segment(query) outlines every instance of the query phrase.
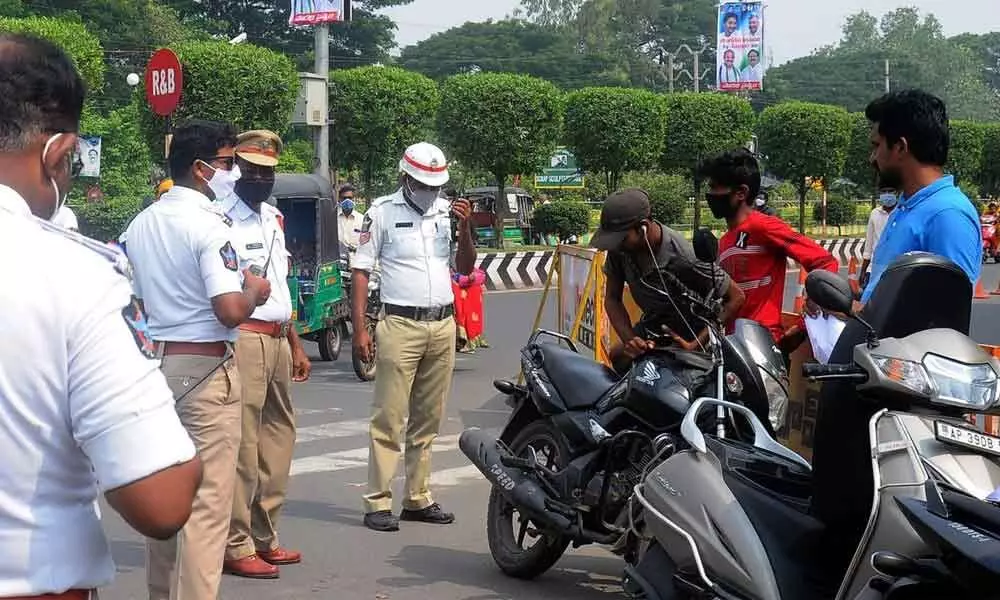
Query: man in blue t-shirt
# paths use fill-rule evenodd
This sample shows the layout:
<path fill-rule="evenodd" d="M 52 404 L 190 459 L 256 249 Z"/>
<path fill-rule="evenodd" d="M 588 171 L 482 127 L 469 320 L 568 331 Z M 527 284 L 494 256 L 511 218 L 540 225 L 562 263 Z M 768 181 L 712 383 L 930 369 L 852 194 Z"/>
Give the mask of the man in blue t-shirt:
<path fill-rule="evenodd" d="M 982 263 L 982 245 L 980 235 L 979 217 L 973 204 L 955 184 L 952 176 L 943 174 L 943 166 L 948 159 L 949 135 L 946 108 L 940 99 L 918 90 L 909 90 L 887 95 L 869 105 L 865 113 L 872 124 L 872 163 L 878 174 L 880 187 L 902 190 L 897 207 L 890 216 L 873 257 L 870 281 L 862 298 L 862 304 L 867 302 L 888 266 L 902 254 L 914 251 L 929 252 L 950 259 L 965 271 L 974 286 L 979 277 Z"/>
<path fill-rule="evenodd" d="M 950 138 L 946 107 L 940 99 L 919 90 L 906 90 L 885 95 L 867 106 L 866 115 L 871 124 L 871 162 L 879 177 L 879 187 L 900 190 L 902 194 L 886 225 L 873 257 L 871 277 L 861 301 L 867 303 L 889 265 L 904 253 L 915 251 L 929 252 L 948 258 L 962 268 L 973 283 L 978 279 L 981 267 L 981 246 L 978 214 L 971 202 L 954 184 L 953 178 L 942 173 L 948 157 Z M 870 464 L 870 448 L 867 434 L 869 421 L 879 406 L 858 400 L 851 383 L 826 382 L 820 395 L 813 445 L 813 511 L 832 533 L 823 545 L 831 565 L 841 569 L 846 568 L 866 525 L 871 507 L 873 480 Z M 850 362 L 854 344 L 864 342 L 864 327 L 849 322 L 830 359 L 831 363 Z"/>

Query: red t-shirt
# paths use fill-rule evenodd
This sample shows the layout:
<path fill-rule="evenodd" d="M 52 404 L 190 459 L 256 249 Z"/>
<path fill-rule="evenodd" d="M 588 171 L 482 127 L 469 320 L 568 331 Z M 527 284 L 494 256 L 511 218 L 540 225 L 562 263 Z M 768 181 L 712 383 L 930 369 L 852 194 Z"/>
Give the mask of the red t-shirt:
<path fill-rule="evenodd" d="M 749 319 L 757 322 L 769 329 L 776 340 L 782 336 L 781 318 L 787 262 L 790 257 L 808 272 L 818 268 L 837 273 L 840 266 L 831 254 L 809 238 L 795 231 L 785 222 L 779 218 L 754 211 L 740 225 L 726 233 L 720 241 L 720 261 L 724 269 L 745 294 L 746 300 L 736 317 Z"/>

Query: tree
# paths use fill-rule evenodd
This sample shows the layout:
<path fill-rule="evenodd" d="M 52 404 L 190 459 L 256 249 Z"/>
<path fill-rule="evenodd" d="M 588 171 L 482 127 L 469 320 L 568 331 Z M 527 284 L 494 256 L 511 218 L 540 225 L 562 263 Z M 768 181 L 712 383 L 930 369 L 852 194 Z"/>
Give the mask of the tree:
<path fill-rule="evenodd" d="M 522 0 L 522 9 L 531 21 L 546 27 L 555 27 L 563 25 L 574 20 L 583 3 L 583 0 Z"/>
<path fill-rule="evenodd" d="M 535 173 L 550 157 L 561 134 L 563 107 L 562 96 L 554 85 L 546 81 L 524 75 L 482 73 L 453 76 L 445 81 L 441 90 L 441 104 L 437 122 L 439 136 L 449 150 L 460 160 L 469 166 L 487 171 L 493 175 L 500 190 L 505 188 L 508 178 L 515 174 L 529 175 Z M 497 238 L 502 247 L 503 220 L 509 214 L 505 202 L 497 202 Z"/>
<path fill-rule="evenodd" d="M 975 186 L 982 181 L 982 161 L 986 137 L 986 128 L 980 123 L 965 121 L 955 120 L 950 122 L 951 141 L 948 160 L 944 170 L 953 174 L 956 182 L 968 186 Z"/>
<path fill-rule="evenodd" d="M 851 138 L 851 118 L 848 112 L 840 107 L 800 102 L 789 102 L 770 107 L 760 115 L 757 129 L 762 152 L 768 157 L 767 162 L 768 169 L 777 176 L 791 181 L 797 188 L 799 199 L 799 229 L 804 233 L 806 216 L 806 195 L 809 188 L 808 178 L 830 181 L 842 172 Z"/>
<path fill-rule="evenodd" d="M 269 129 L 281 134 L 288 128 L 297 95 L 298 77 L 292 61 L 282 54 L 250 44 L 232 45 L 225 42 L 192 42 L 175 46 L 184 70 L 183 88 L 181 102 L 173 116 L 176 123 L 191 118 L 225 121 L 232 123 L 241 130 L 258 129 Z M 152 148 L 163 148 L 164 121 L 146 108 L 143 112 L 143 127 Z"/>
<path fill-rule="evenodd" d="M 842 236 L 842 226 L 852 224 L 856 221 L 857 215 L 857 202 L 838 194 L 830 194 L 827 199 L 825 210 L 825 220 L 826 224 L 837 228 L 838 232 L 838 236 Z M 823 223 L 824 219 L 824 208 L 822 203 L 818 203 L 813 205 L 813 220 L 817 223 Z"/>
<path fill-rule="evenodd" d="M 439 93 L 433 81 L 422 75 L 395 68 L 372 66 L 331 72 L 331 89 L 330 110 L 334 124 L 331 151 L 336 165 L 345 168 L 357 168 L 361 170 L 365 187 L 370 187 L 377 174 L 397 161 L 407 146 L 422 140 L 433 127 L 435 113 L 439 104 Z"/>
<path fill-rule="evenodd" d="M 980 171 L 980 185 L 982 193 L 989 197 L 995 198 L 1000 197 L 1000 123 L 991 123 L 984 125 L 984 141 Z"/>
<path fill-rule="evenodd" d="M 622 174 L 627 171 L 641 171 L 653 166 L 661 155 L 665 139 L 666 113 L 664 99 L 650 91 L 618 88 L 588 88 L 569 94 L 566 100 L 565 123 L 567 144 L 585 170 L 604 172 L 608 189 L 614 192 L 618 189 Z"/>
<path fill-rule="evenodd" d="M 496 22 L 470 23 L 436 34 L 417 44 L 403 49 L 399 61 L 402 67 L 422 73 L 438 81 L 450 75 L 472 72 L 510 72 L 530 75 L 548 80 L 562 89 L 574 89 L 586 86 L 627 85 L 630 80 L 627 66 L 609 54 L 580 49 L 577 35 L 568 27 L 550 27 L 514 20 Z M 463 49 L 456 54 L 456 48 Z"/>
<path fill-rule="evenodd" d="M 865 197 L 872 198 L 877 184 L 877 177 L 871 163 L 871 131 L 872 125 L 863 112 L 851 113 L 851 137 L 846 157 L 843 175 L 859 187 L 858 191 Z"/>
<path fill-rule="evenodd" d="M 665 171 L 680 171 L 690 178 L 695 197 L 694 227 L 698 228 L 701 223 L 701 202 L 697 200 L 700 195 L 702 181 L 700 167 L 703 160 L 713 155 L 745 145 L 751 141 L 754 119 L 752 108 L 746 100 L 726 94 L 707 93 L 703 94 L 681 93 L 667 96 L 667 115 L 666 142 L 661 162 Z"/>
<path fill-rule="evenodd" d="M 575 236 L 582 236 L 588 232 L 590 221 L 590 206 L 578 198 L 565 199 L 540 205 L 535 208 L 531 220 L 533 228 L 543 236 L 555 235 L 562 243 Z"/>
<path fill-rule="evenodd" d="M 0 31 L 33 34 L 46 39 L 61 47 L 70 57 L 79 71 L 89 90 L 100 90 L 103 85 L 105 69 L 103 49 L 99 40 L 80 23 L 72 21 L 47 17 L 27 17 L 25 18 L 0 18 Z"/>

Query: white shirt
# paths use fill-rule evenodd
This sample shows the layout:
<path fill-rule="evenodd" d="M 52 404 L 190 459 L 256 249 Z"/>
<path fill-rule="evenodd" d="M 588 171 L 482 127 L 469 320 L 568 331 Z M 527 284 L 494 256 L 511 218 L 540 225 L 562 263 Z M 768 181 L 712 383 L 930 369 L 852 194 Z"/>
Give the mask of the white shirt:
<path fill-rule="evenodd" d="M 78 230 L 79 228 L 78 220 L 75 214 L 67 205 L 63 204 L 51 220 L 52 223 L 65 229 L 72 230 Z"/>
<path fill-rule="evenodd" d="M 8 260 L 5 274 L 20 285 L 0 285 L 0 312 L 6 321 L 0 346 L 0 457 L 0 564 L 0 597 L 36 595 L 107 586 L 116 572 L 96 507 L 98 494 L 136 481 L 195 457 L 195 448 L 175 412 L 173 397 L 156 363 L 140 351 L 140 336 L 124 317 L 133 295 L 128 281 L 117 272 L 107 256 L 84 247 L 78 234 L 61 234 L 33 217 L 18 193 L 0 185 L 0 252 L 9 257 L 30 255 L 30 260 Z"/>
<path fill-rule="evenodd" d="M 358 212 L 355 208 L 350 215 L 345 215 L 342 211 L 338 211 L 338 238 L 341 245 L 349 244 L 355 247 L 359 245 L 360 228 L 363 222 L 364 214 Z"/>
<path fill-rule="evenodd" d="M 135 271 L 135 290 L 144 302 L 147 311 L 151 336 L 158 341 L 197 342 L 236 341 L 239 330 L 227 328 L 219 322 L 212 308 L 211 298 L 225 294 L 242 292 L 242 283 L 237 252 L 231 242 L 231 231 L 221 210 L 197 190 L 175 185 L 155 203 L 137 215 L 126 231 L 127 252 Z"/>
<path fill-rule="evenodd" d="M 879 206 L 872 210 L 869 219 L 866 232 L 866 237 L 862 257 L 865 260 L 871 260 L 874 254 L 875 249 L 883 232 L 890 214 L 883 207 Z M 866 272 L 872 272 L 870 263 Z"/>
<path fill-rule="evenodd" d="M 735 66 L 727 66 L 724 64 L 719 68 L 718 83 L 736 83 L 740 82 L 740 74 L 738 70 Z"/>
<path fill-rule="evenodd" d="M 240 258 L 240 272 L 254 265 L 263 270 L 270 254 L 270 263 L 265 276 L 271 284 L 271 295 L 264 305 L 256 308 L 251 317 L 258 320 L 279 323 L 284 323 L 290 320 L 292 315 L 292 303 L 287 281 L 289 254 L 286 249 L 281 213 L 277 208 L 265 202 L 260 205 L 260 214 L 255 212 L 235 194 L 220 204 L 222 209 L 232 222 L 231 235 L 233 244 Z"/>
<path fill-rule="evenodd" d="M 756 66 L 749 66 L 744 69 L 741 75 L 742 82 L 761 82 L 763 77 L 763 70 L 762 66 L 759 62 Z"/>
<path fill-rule="evenodd" d="M 426 215 L 421 215 L 407 203 L 400 190 L 395 194 L 377 199 L 369 209 L 362 224 L 358 250 L 351 268 L 371 272 L 377 262 L 381 275 L 381 298 L 384 303 L 414 307 L 439 307 L 452 304 L 454 300 L 451 284 L 450 264 L 451 236 L 450 205 L 448 199 L 438 198 Z"/>

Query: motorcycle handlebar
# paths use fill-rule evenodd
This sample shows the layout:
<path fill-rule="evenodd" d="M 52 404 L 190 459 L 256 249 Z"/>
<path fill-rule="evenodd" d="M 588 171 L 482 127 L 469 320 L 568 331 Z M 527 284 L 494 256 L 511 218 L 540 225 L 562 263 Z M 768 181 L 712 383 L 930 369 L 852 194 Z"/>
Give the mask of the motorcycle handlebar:
<path fill-rule="evenodd" d="M 805 378 L 813 380 L 826 379 L 857 379 L 859 380 L 867 378 L 867 373 L 862 369 L 852 364 L 828 364 L 808 363 L 802 365 L 802 373 Z"/>

